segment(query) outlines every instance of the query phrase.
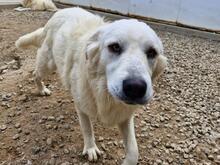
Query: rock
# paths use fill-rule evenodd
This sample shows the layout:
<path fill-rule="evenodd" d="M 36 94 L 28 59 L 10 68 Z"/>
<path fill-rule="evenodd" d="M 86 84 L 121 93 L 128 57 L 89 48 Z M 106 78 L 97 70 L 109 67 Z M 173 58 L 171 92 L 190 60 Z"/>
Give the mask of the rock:
<path fill-rule="evenodd" d="M 0 128 L 1 131 L 3 131 L 7 129 L 7 126 L 5 125 L 1 125 Z"/>
<path fill-rule="evenodd" d="M 52 138 L 47 138 L 46 142 L 47 144 L 47 145 L 51 146 L 53 142 Z"/>
<path fill-rule="evenodd" d="M 82 164 L 85 165 L 89 165 L 89 163 L 85 162 L 87 163 Z"/>
<path fill-rule="evenodd" d="M 64 148 L 64 153 L 67 154 L 71 153 L 70 152 L 67 148 L 65 150 Z"/>
<path fill-rule="evenodd" d="M 27 95 L 23 95 L 19 97 L 19 101 L 26 102 L 30 99 L 29 98 Z"/>
<path fill-rule="evenodd" d="M 72 163 L 66 162 L 62 163 L 60 164 L 62 165 L 70 165 Z"/>
<path fill-rule="evenodd" d="M 56 164 L 56 160 L 53 156 L 49 161 L 49 165 L 55 165 Z"/>
<path fill-rule="evenodd" d="M 16 127 L 17 129 L 21 127 L 20 123 L 16 123 L 15 125 L 15 129 Z"/>
<path fill-rule="evenodd" d="M 40 124 L 46 123 L 45 122 L 45 120 L 40 119 L 38 122 Z"/>
<path fill-rule="evenodd" d="M 17 130 L 18 133 L 21 133 L 22 131 L 21 127 L 20 129 L 19 127 Z"/>
<path fill-rule="evenodd" d="M 2 97 L 2 101 L 9 101 L 12 95 L 13 94 L 9 93 L 7 94 L 3 94 Z"/>
<path fill-rule="evenodd" d="M 37 146 L 33 146 L 35 147 L 32 147 L 32 152 L 34 155 L 38 154 L 41 150 L 41 148 Z"/>
<path fill-rule="evenodd" d="M 105 139 L 101 136 L 99 136 L 98 141 L 101 142 Z"/>
<path fill-rule="evenodd" d="M 46 116 L 42 116 L 42 120 L 47 120 L 47 117 Z"/>
<path fill-rule="evenodd" d="M 46 127 L 46 129 L 51 129 L 53 127 L 49 124 L 47 124 Z"/>
<path fill-rule="evenodd" d="M 19 134 L 15 134 L 12 138 L 13 140 L 17 140 L 21 137 L 20 136 Z"/>
<path fill-rule="evenodd" d="M 30 133 L 30 131 L 26 130 L 24 132 L 25 135 L 29 135 Z"/>
<path fill-rule="evenodd" d="M 102 142 L 101 147 L 104 151 L 107 151 L 107 149 L 104 143 L 103 144 Z"/>
<path fill-rule="evenodd" d="M 158 159 L 156 159 L 156 164 L 158 165 L 162 165 L 162 160 Z"/>
<path fill-rule="evenodd" d="M 68 130 L 69 128 L 70 130 L 70 125 L 68 124 L 64 124 L 64 126 L 63 127 Z"/>
<path fill-rule="evenodd" d="M 2 66 L 0 68 L 0 74 L 2 73 L 6 73 L 5 72 L 8 68 L 8 66 L 6 65 Z"/>
<path fill-rule="evenodd" d="M 214 160 L 214 156 L 212 155 L 208 155 L 208 159 L 212 161 Z"/>
<path fill-rule="evenodd" d="M 55 117 L 54 116 L 50 116 L 46 119 L 49 121 L 54 121 L 55 119 Z"/>

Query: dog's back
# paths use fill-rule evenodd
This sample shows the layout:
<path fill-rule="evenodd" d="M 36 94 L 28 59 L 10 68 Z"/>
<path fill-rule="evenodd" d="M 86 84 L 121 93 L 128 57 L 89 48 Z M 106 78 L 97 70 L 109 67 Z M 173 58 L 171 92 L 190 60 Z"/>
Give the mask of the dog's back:
<path fill-rule="evenodd" d="M 70 88 L 68 77 L 73 64 L 73 58 L 74 54 L 78 54 L 73 52 L 70 57 L 65 57 L 65 53 L 70 47 L 79 50 L 82 45 L 79 40 L 85 36 L 89 37 L 89 33 L 94 33 L 95 29 L 104 24 L 103 18 L 90 13 L 80 8 L 70 8 L 68 9 L 64 9 L 59 11 L 55 13 L 45 26 L 23 36 L 19 38 L 16 42 L 16 47 L 25 49 L 33 46 L 41 49 L 38 50 L 49 50 L 44 56 L 51 56 L 47 59 L 53 59 L 53 61 L 50 60 L 50 65 L 49 63 L 50 68 L 54 68 L 53 65 L 56 65 L 58 72 L 62 77 L 63 83 L 65 87 Z M 78 58 L 80 57 L 75 57 Z"/>

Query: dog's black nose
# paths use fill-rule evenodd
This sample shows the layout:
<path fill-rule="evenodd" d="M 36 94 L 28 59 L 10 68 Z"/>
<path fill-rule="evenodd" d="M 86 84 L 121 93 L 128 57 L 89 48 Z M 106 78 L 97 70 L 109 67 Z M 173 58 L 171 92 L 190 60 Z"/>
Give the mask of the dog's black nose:
<path fill-rule="evenodd" d="M 145 95 L 147 87 L 147 85 L 145 81 L 141 79 L 125 79 L 127 80 L 123 80 L 123 91 L 127 98 L 131 100 L 135 100 L 143 98 Z"/>

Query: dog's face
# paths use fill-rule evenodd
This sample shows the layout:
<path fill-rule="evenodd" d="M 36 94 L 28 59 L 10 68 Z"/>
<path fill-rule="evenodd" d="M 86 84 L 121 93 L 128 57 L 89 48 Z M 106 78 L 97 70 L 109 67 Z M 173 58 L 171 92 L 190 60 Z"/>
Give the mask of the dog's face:
<path fill-rule="evenodd" d="M 164 56 L 162 58 L 163 51 L 163 47 L 161 42 L 159 38 L 153 30 L 148 26 L 144 23 L 133 19 L 131 20 L 122 20 L 116 21 L 105 26 L 100 29 L 92 38 L 92 42 L 88 46 L 88 55 L 90 55 L 95 49 L 97 46 L 100 55 L 99 64 L 105 66 L 105 71 L 107 82 L 107 87 L 110 94 L 117 100 L 122 101 L 127 104 L 145 104 L 151 99 L 153 95 L 152 78 L 159 74 L 165 66 L 165 59 Z M 163 66 L 161 67 L 161 59 L 164 59 Z"/>

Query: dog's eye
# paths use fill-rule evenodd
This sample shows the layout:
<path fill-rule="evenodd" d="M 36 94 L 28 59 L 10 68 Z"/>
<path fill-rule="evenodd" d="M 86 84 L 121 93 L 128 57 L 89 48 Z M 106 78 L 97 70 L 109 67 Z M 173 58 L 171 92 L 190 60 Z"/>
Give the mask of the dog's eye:
<path fill-rule="evenodd" d="M 108 48 L 110 52 L 119 54 L 123 51 L 122 50 L 121 46 L 117 43 L 113 43 L 109 45 L 108 44 Z"/>
<path fill-rule="evenodd" d="M 157 52 L 154 48 L 150 47 L 152 48 L 149 48 L 146 52 L 147 57 L 150 59 L 152 59 L 156 57 L 157 56 Z"/>

